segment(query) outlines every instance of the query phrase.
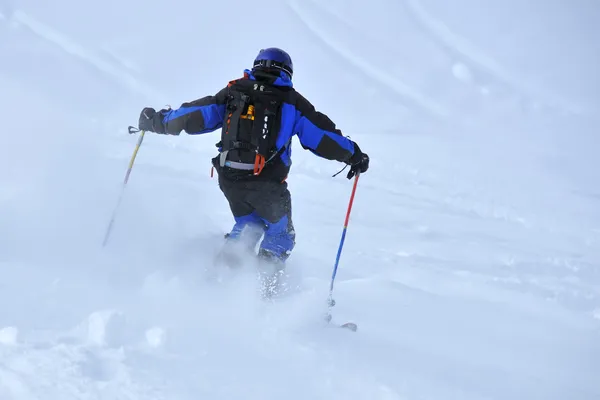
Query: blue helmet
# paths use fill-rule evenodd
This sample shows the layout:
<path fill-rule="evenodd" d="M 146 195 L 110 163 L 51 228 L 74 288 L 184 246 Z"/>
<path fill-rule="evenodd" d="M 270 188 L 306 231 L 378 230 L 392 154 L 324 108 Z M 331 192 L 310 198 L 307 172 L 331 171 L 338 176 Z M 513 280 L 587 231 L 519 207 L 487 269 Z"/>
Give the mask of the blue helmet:
<path fill-rule="evenodd" d="M 276 48 L 268 48 L 266 49 L 262 49 L 254 60 L 253 69 L 265 69 L 269 70 L 274 69 L 286 72 L 289 76 L 291 78 L 293 74 L 293 64 L 290 55 L 282 49 Z"/>

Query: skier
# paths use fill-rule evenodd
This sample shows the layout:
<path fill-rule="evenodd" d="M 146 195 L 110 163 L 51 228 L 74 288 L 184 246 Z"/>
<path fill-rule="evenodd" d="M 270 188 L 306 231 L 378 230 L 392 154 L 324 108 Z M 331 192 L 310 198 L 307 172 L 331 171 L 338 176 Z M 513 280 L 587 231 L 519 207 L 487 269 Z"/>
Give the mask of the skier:
<path fill-rule="evenodd" d="M 254 61 L 253 68 L 244 70 L 244 77 L 233 81 L 215 95 L 182 104 L 179 109 L 166 108 L 158 111 L 152 108 L 143 108 L 139 120 L 139 129 L 164 134 L 179 135 L 182 131 L 194 135 L 221 129 L 221 140 L 216 144 L 219 154 L 211 161 L 218 174 L 219 186 L 229 204 L 235 223 L 230 233 L 226 235 L 227 241 L 239 242 L 243 232 L 247 232 L 250 237 L 248 245 L 253 251 L 264 234 L 258 253 L 260 259 L 279 265 L 281 269 L 295 246 L 295 235 L 291 212 L 291 198 L 286 181 L 291 164 L 291 140 L 294 135 L 298 136 L 302 147 L 325 159 L 336 160 L 350 165 L 348 179 L 367 170 L 369 166 L 369 158 L 356 143 L 345 137 L 332 121 L 325 115 L 315 110 L 314 106 L 292 87 L 293 64 L 289 54 L 279 48 L 267 48 L 260 51 Z"/>

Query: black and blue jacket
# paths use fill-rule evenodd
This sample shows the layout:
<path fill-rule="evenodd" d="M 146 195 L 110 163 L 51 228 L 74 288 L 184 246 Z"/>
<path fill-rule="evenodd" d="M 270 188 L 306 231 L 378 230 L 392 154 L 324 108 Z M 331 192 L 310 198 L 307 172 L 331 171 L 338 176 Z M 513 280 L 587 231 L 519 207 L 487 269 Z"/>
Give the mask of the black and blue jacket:
<path fill-rule="evenodd" d="M 356 156 L 360 155 L 360 150 L 354 142 L 343 136 L 341 132 L 336 126 L 325 114 L 318 112 L 310 102 L 294 89 L 291 79 L 283 72 L 278 76 L 245 70 L 243 79 L 247 79 L 273 85 L 280 89 L 285 94 L 281 111 L 279 130 L 276 142 L 278 157 L 265 166 L 260 178 L 280 180 L 285 179 L 291 166 L 291 139 L 296 134 L 302 146 L 321 158 L 352 164 Z M 213 96 L 207 96 L 191 102 L 182 104 L 179 109 L 162 110 L 156 114 L 153 122 L 155 132 L 174 135 L 178 135 L 183 131 L 193 135 L 206 133 L 222 128 L 226 117 L 226 105 L 229 87 L 226 87 Z M 221 174 L 223 168 L 213 162 Z"/>

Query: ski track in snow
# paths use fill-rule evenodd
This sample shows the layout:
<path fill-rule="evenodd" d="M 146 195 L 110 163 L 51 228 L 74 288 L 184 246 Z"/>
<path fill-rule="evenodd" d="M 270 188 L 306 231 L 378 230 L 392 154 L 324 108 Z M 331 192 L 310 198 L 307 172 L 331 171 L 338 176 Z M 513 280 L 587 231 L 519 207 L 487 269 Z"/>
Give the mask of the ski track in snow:
<path fill-rule="evenodd" d="M 127 69 L 116 65 L 99 55 L 92 49 L 87 48 L 80 44 L 76 40 L 61 33 L 56 29 L 30 16 L 26 13 L 20 10 L 15 10 L 11 16 L 12 23 L 22 24 L 41 37 L 59 47 L 67 53 L 79 58 L 90 65 L 107 74 L 134 92 L 150 97 L 161 98 L 159 93 L 130 74 Z"/>
<path fill-rule="evenodd" d="M 464 38 L 455 33 L 442 21 L 437 19 L 428 12 L 422 5 L 420 0 L 405 0 L 409 10 L 413 14 L 414 18 L 423 28 L 424 32 L 434 39 L 443 47 L 447 49 L 458 58 L 462 58 L 465 62 L 469 63 L 471 68 L 480 68 L 486 72 L 493 75 L 496 80 L 507 84 L 519 92 L 530 98 L 538 104 L 542 104 L 554 108 L 565 110 L 571 113 L 580 113 L 584 111 L 561 99 L 552 98 L 548 93 L 539 93 L 539 91 L 529 87 L 525 82 L 512 74 L 496 60 L 486 55 L 484 51 L 475 47 Z M 464 76 L 463 68 L 459 66 L 458 76 Z"/>
<path fill-rule="evenodd" d="M 324 19 L 325 15 L 320 15 L 327 12 L 312 1 L 306 1 L 290 0 L 288 3 L 297 16 L 312 33 L 331 50 L 362 72 L 366 74 L 371 78 L 387 88 L 391 88 L 401 96 L 411 100 L 414 105 L 436 117 L 444 117 L 448 115 L 447 111 L 433 100 L 423 95 L 418 91 L 396 77 L 388 73 L 384 70 L 357 55 L 350 47 L 334 34 L 330 33 L 326 30 L 326 24 L 316 21 Z M 309 8 L 306 3 L 311 5 Z"/>
<path fill-rule="evenodd" d="M 82 175 L 49 174 L 59 195 L 48 200 L 66 204 L 65 209 L 40 204 L 26 213 L 29 218 L 78 230 L 68 236 L 25 219 L 31 227 L 49 229 L 48 236 L 33 231 L 19 253 L 0 243 L 0 308 L 0 400 L 118 399 L 131 400 L 241 399 L 510 400 L 598 399 L 600 393 L 597 377 L 600 355 L 600 279 L 598 249 L 600 235 L 584 240 L 584 233 L 554 231 L 535 223 L 534 211 L 514 206 L 466 178 L 446 171 L 444 151 L 430 146 L 420 157 L 430 157 L 435 168 L 424 168 L 402 136 L 386 135 L 390 147 L 396 148 L 402 161 L 389 164 L 389 147 L 371 145 L 372 169 L 361 178 L 336 283 L 334 322 L 358 322 L 356 334 L 324 324 L 323 316 L 330 275 L 340 236 L 351 184 L 342 175 L 332 181 L 329 172 L 338 166 L 317 159 L 294 144 L 294 168 L 289 180 L 299 241 L 290 263 L 290 292 L 273 304 L 257 299 L 255 277 L 248 271 L 211 275 L 205 270 L 232 220 L 216 184 L 204 169 L 213 150 L 211 138 L 148 136 L 138 156 L 109 247 L 102 252 L 96 246 L 116 198 L 136 137 L 111 133 L 95 139 L 80 159 L 67 158 L 66 166 L 81 165 Z M 434 118 L 448 117 L 447 110 L 406 83 L 364 60 L 339 32 L 322 21 L 338 18 L 316 3 L 291 0 L 287 3 L 306 30 L 296 34 L 312 36 L 374 81 L 391 86 L 403 100 Z M 18 10 L 10 18 L 139 93 L 156 97 L 154 89 L 70 38 Z M 409 0 L 426 33 L 506 81 L 503 69 L 436 24 L 414 0 Z M 15 211 L 21 200 L 47 192 L 32 184 L 31 193 L 9 185 L 0 194 L 0 202 Z M 94 164 L 103 172 L 88 176 L 87 163 Z M 2 230 L 0 239 L 12 239 L 13 231 Z M 363 134 L 366 144 L 378 140 Z M 102 194 L 82 196 L 84 190 Z M 86 221 L 81 226 L 68 219 Z"/>

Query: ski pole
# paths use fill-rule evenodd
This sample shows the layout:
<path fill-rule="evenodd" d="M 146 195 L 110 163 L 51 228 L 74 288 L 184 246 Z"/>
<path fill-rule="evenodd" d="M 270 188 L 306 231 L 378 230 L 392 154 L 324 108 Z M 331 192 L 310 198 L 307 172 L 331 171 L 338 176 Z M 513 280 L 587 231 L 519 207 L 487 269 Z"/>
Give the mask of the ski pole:
<path fill-rule="evenodd" d="M 334 283 L 336 276 L 339 263 L 345 239 L 351 211 L 354 199 L 358 181 L 360 173 L 357 171 L 355 178 L 351 195 L 348 207 L 340 243 L 338 250 L 334 267 L 330 284 L 330 288 L 328 302 L 328 309 L 327 320 L 329 321 L 332 319 L 331 314 L 331 309 L 335 304 L 333 297 L 333 293 Z"/>
<path fill-rule="evenodd" d="M 145 134 L 145 130 L 140 130 L 132 126 L 128 126 L 128 132 L 131 134 L 141 132 L 129 164 L 118 200 L 107 229 L 103 242 L 103 248 L 107 244 L 117 212 L 122 200 L 125 189 L 131 173 L 136 156 L 141 145 Z"/>

